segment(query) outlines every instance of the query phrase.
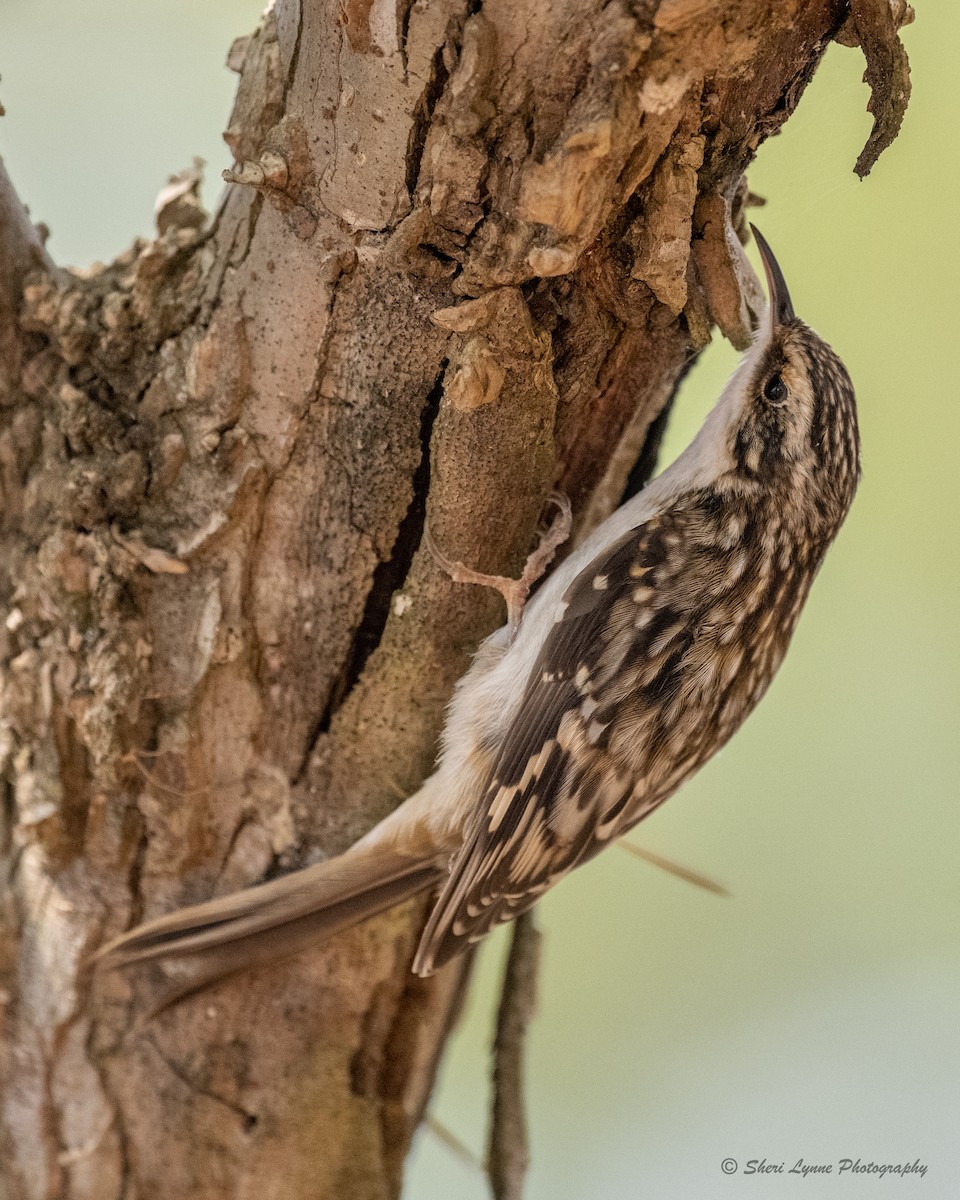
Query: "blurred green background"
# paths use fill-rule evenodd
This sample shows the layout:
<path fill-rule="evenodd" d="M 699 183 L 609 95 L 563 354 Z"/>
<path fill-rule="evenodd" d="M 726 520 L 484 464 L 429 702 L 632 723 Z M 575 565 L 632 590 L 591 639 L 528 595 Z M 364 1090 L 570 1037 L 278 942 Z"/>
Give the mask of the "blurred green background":
<path fill-rule="evenodd" d="M 763 147 L 749 181 L 770 203 L 756 218 L 781 259 L 798 312 L 828 337 L 849 365 L 860 399 L 865 474 L 859 498 L 814 590 L 792 650 L 766 702 L 726 750 L 632 838 L 723 881 L 734 896 L 719 900 L 612 849 L 550 893 L 539 909 L 546 940 L 540 1011 L 531 1042 L 529 1100 L 534 1151 L 528 1199 L 792 1197 L 799 1187 L 824 1197 L 960 1196 L 960 891 L 957 866 L 960 747 L 960 483 L 960 393 L 955 366 L 958 280 L 955 56 L 960 40 L 960 9 L 941 0 L 918 0 L 918 22 L 904 33 L 914 70 L 914 95 L 902 135 L 863 184 L 851 172 L 870 126 L 860 53 L 834 45 L 784 133 Z M 230 40 L 253 27 L 260 5 L 252 1 L 1 0 L 0 95 L 8 110 L 0 135 L 7 166 L 35 215 L 52 226 L 51 252 L 63 263 L 105 259 L 151 228 L 152 201 L 167 176 L 200 155 L 209 161 L 206 201 L 213 203 L 228 156 L 220 138 L 236 81 L 222 66 Z M 492 1012 L 505 942 L 501 932 L 484 950 L 465 1019 L 451 1044 L 433 1106 L 434 1116 L 476 1153 L 483 1153 Z M 424 1130 L 405 1186 L 409 1200 L 481 1200 L 483 1177 Z M 724 1176 L 725 1159 L 925 1161 L 925 1178 Z M 672 426 L 665 461 L 686 445 L 737 358 L 729 347 L 715 342 L 687 382 Z"/>

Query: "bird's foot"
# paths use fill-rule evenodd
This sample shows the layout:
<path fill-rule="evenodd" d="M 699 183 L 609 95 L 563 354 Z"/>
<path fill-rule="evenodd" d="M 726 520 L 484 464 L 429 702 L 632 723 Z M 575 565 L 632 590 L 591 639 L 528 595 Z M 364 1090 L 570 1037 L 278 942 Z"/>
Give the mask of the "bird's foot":
<path fill-rule="evenodd" d="M 569 499 L 561 493 L 555 491 L 549 498 L 559 511 L 541 538 L 537 547 L 528 557 L 521 576 L 517 579 L 481 573 L 446 557 L 436 546 L 428 526 L 424 530 L 424 538 L 428 549 L 439 565 L 454 582 L 480 585 L 493 588 L 503 596 L 507 606 L 507 622 L 512 640 L 519 626 L 523 611 L 533 585 L 540 579 L 553 559 L 557 550 L 568 538 L 572 527 L 572 511 Z"/>

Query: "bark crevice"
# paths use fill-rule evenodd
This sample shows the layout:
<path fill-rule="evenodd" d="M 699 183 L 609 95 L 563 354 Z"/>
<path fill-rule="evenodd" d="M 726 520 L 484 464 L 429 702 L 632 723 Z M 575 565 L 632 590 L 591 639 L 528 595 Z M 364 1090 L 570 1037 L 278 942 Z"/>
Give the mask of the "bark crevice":
<path fill-rule="evenodd" d="M 293 779 L 296 784 L 320 739 L 327 734 L 338 710 L 345 704 L 362 673 L 367 662 L 380 643 L 395 594 L 407 578 L 415 555 L 422 542 L 430 483 L 430 446 L 443 392 L 443 380 L 447 365 L 445 359 L 436 380 L 428 394 L 421 413 L 419 430 L 420 458 L 412 477 L 412 494 L 406 511 L 399 524 L 395 541 L 389 557 L 378 562 L 374 570 L 362 615 L 343 667 L 318 724 L 309 739 L 303 767 Z"/>

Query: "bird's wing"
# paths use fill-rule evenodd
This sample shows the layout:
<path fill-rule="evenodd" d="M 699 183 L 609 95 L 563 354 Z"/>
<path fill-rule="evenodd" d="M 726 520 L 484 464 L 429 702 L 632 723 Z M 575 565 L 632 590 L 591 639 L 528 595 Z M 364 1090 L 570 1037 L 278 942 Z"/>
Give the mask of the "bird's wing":
<path fill-rule="evenodd" d="M 475 818 L 427 923 L 413 967 L 426 975 L 490 929 L 528 909 L 555 881 L 626 829 L 644 811 L 637 787 L 643 755 L 635 750 L 642 743 L 654 754 L 660 731 L 657 718 L 678 686 L 683 659 L 692 639 L 689 618 L 675 607 L 683 589 L 674 586 L 677 534 L 670 517 L 657 516 L 613 543 L 574 579 L 563 598 L 563 612 L 546 637 L 519 710 L 491 770 Z M 628 754 L 618 753 L 627 741 L 634 749 Z"/>

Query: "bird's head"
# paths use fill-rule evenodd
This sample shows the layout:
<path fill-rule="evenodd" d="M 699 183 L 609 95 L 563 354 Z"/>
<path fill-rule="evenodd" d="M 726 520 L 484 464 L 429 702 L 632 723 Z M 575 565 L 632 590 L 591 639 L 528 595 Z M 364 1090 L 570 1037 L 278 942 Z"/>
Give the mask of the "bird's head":
<path fill-rule="evenodd" d="M 832 537 L 847 513 L 859 479 L 860 449 L 854 389 L 842 361 L 820 336 L 796 316 L 781 268 L 761 233 L 753 228 L 767 278 L 769 304 L 755 344 L 732 381 L 724 423 L 731 473 L 748 487 L 759 485 L 788 514 L 795 512 L 818 533 Z"/>
<path fill-rule="evenodd" d="M 783 274 L 764 238 L 754 229 L 767 277 L 769 304 L 752 348 L 747 352 L 693 443 L 663 476 L 665 493 L 675 495 L 703 488 L 765 500 L 791 526 L 800 527 L 819 544 L 825 544 L 836 532 L 850 507 L 859 478 L 860 448 L 854 389 L 842 361 L 820 336 L 796 316 Z"/>

